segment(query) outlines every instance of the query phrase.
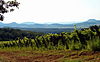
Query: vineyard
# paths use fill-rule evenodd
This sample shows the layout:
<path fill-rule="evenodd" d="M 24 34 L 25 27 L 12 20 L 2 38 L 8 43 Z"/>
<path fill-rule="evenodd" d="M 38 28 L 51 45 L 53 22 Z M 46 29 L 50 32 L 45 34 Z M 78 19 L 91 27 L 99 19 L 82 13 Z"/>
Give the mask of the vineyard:
<path fill-rule="evenodd" d="M 76 1 L 74 0 L 62 0 L 64 1 L 58 0 L 39 0 L 41 1 L 33 0 L 29 1 L 25 0 L 18 0 L 21 2 L 17 2 L 17 0 L 11 0 L 13 1 L 5 0 L 0 0 L 0 44 L 0 62 L 100 62 L 100 20 L 95 20 L 98 19 L 99 19 L 99 13 L 100 8 L 99 6 L 100 1 L 98 0 L 90 0 L 85 1 L 81 0 Z M 13 13 L 5 15 L 7 13 L 8 13 L 12 12 L 16 10 L 16 8 L 21 10 L 19 12 L 17 11 Z M 97 18 L 95 19 L 89 19 L 90 18 Z M 86 21 L 84 20 L 88 19 L 90 20 Z M 21 5 L 21 8 L 18 6 Z M 74 28 L 73 26 L 74 24 Z"/>
<path fill-rule="evenodd" d="M 77 30 L 76 26 L 74 30 L 74 31 L 70 33 L 66 32 L 63 32 L 59 34 L 53 34 L 49 33 L 41 36 L 37 36 L 33 39 L 25 37 L 23 39 L 19 38 L 17 40 L 9 41 L 0 41 L 0 49 L 5 49 L 9 48 L 8 49 L 12 48 L 17 49 L 29 48 L 33 50 L 85 50 L 96 51 L 100 51 L 100 26 L 95 26 L 97 25 L 93 26 L 92 26 L 88 28 L 80 29 L 82 30 Z"/>

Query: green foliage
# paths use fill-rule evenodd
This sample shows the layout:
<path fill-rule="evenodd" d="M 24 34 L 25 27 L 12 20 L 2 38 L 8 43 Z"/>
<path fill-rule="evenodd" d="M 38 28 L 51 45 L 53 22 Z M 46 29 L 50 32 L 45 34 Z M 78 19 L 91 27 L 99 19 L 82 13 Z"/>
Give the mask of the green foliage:
<path fill-rule="evenodd" d="M 97 37 L 92 39 L 88 41 L 87 42 L 87 49 L 91 51 L 100 51 L 100 41 L 99 37 Z"/>
<path fill-rule="evenodd" d="M 21 38 L 21 39 L 25 37 L 30 38 L 35 38 L 37 36 L 43 35 L 43 33 L 34 32 L 22 30 L 18 29 L 6 28 L 0 28 L 0 41 L 7 41 L 16 40 L 17 38 Z"/>
<path fill-rule="evenodd" d="M 59 34 L 51 34 L 51 33 L 40 36 L 37 36 L 33 39 L 26 37 L 22 38 L 24 39 L 20 38 L 19 39 L 15 41 L 1 42 L 0 43 L 0 48 L 7 48 L 16 47 L 20 48 L 20 49 L 24 47 L 27 48 L 29 47 L 33 49 L 31 50 L 63 50 L 67 49 L 74 50 L 80 50 L 85 49 L 95 51 L 100 51 L 100 35 L 97 34 L 100 34 L 100 27 L 98 26 L 91 26 L 90 28 L 86 28 L 81 30 L 75 30 L 75 31 L 70 33 L 64 32 L 63 32 Z"/>

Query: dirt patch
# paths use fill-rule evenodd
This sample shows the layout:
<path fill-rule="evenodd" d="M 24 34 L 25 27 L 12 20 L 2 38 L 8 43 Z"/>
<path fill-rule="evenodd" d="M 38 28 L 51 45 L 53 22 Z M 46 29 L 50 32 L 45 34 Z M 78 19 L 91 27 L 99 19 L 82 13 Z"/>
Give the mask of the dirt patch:
<path fill-rule="evenodd" d="M 7 61 L 14 62 L 48 62 L 46 61 L 51 62 L 56 62 L 56 60 L 64 56 L 65 55 L 51 55 L 40 53 L 36 53 L 28 52 L 30 53 L 26 52 L 17 52 L 13 51 L 15 52 L 0 52 L 0 56 L 5 57 Z M 21 56 L 17 55 L 22 53 L 25 54 L 29 54 L 26 56 L 24 56 L 22 55 L 23 56 L 19 55 Z"/>
<path fill-rule="evenodd" d="M 12 62 L 59 62 L 59 59 L 66 58 L 67 60 L 71 59 L 71 60 L 75 59 L 79 59 L 79 58 L 85 61 L 92 61 L 90 60 L 96 61 L 94 62 L 100 61 L 100 52 L 98 51 L 92 52 L 94 51 L 89 52 L 87 51 L 79 52 L 78 50 L 78 54 L 76 51 L 52 51 L 53 54 L 51 54 L 51 50 L 49 53 L 49 51 L 45 53 L 38 52 L 26 51 L 19 51 L 5 52 L 7 51 L 1 52 L 0 50 L 0 56 L 5 58 L 7 61 Z M 65 57 L 66 56 L 68 57 Z"/>
<path fill-rule="evenodd" d="M 100 61 L 100 51 L 81 51 L 83 52 L 78 52 L 77 54 L 77 52 L 73 54 L 73 53 L 68 55 L 66 58 L 71 60 L 75 59 L 74 60 L 76 59 L 84 61 L 83 62 L 87 61 L 85 62 L 90 62 L 91 61 L 96 62 Z M 97 60 L 97 58 L 98 58 L 98 59 Z"/>
<path fill-rule="evenodd" d="M 84 56 L 89 55 L 99 54 L 100 52 L 98 51 L 93 51 L 87 52 L 89 51 L 84 51 L 80 53 L 79 56 L 81 56 L 86 55 Z"/>

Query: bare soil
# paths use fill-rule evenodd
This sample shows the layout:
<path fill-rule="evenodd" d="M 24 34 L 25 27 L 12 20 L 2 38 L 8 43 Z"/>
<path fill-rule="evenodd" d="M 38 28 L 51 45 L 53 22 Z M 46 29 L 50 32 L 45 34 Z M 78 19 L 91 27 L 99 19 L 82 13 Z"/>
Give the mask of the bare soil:
<path fill-rule="evenodd" d="M 83 62 L 87 62 L 91 61 L 96 62 L 100 62 L 100 52 L 98 51 L 95 52 L 91 51 L 49 51 L 43 52 L 39 51 L 41 52 L 38 52 L 34 51 L 36 52 L 30 51 L 0 51 L 0 62 L 62 62 L 60 61 L 64 59 L 69 60 L 69 59 L 72 60 L 76 60 L 74 59 L 80 60 L 80 58 Z"/>

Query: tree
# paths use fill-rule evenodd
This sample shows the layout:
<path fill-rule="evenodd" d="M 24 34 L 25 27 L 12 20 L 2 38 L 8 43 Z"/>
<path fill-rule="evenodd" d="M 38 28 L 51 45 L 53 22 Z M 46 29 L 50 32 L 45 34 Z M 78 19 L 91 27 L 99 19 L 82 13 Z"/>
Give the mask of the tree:
<path fill-rule="evenodd" d="M 7 2 L 3 0 L 0 0 L 0 20 L 3 21 L 4 19 L 4 18 L 3 14 L 6 13 L 14 11 L 13 7 L 15 7 L 20 8 L 18 7 L 20 3 L 15 0 L 13 1 L 9 1 Z"/>

